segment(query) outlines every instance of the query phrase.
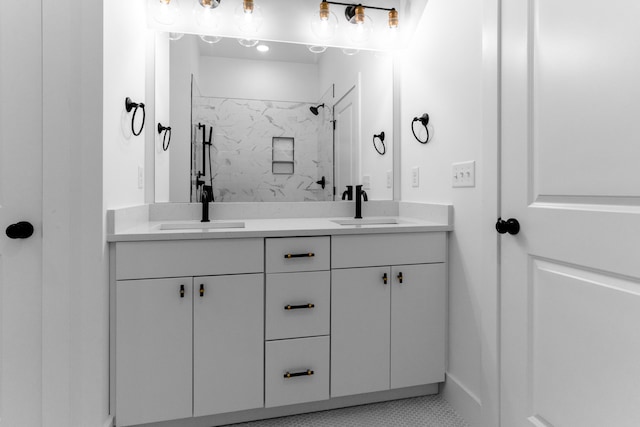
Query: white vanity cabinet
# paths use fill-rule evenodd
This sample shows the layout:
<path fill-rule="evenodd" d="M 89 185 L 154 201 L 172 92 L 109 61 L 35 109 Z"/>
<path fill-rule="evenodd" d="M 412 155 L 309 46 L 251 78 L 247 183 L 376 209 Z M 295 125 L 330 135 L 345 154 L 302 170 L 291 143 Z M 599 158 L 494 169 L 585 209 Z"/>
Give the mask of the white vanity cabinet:
<path fill-rule="evenodd" d="M 412 234 L 390 234 L 334 236 L 332 242 L 331 331 L 331 397 L 337 397 L 433 383 L 444 381 L 445 361 L 446 279 L 446 233 L 416 233 Z"/>
<path fill-rule="evenodd" d="M 114 303 L 115 333 L 111 336 L 114 353 L 116 426 L 124 426 L 223 413 L 263 407 L 264 373 L 264 252 L 263 239 L 217 239 L 219 240 L 128 242 L 115 244 L 115 284 L 112 297 Z"/>

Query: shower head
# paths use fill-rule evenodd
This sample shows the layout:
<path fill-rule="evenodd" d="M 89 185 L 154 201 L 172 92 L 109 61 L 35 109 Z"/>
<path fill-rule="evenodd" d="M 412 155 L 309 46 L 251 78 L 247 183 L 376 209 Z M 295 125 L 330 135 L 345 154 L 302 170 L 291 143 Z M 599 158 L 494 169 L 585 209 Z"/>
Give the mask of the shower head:
<path fill-rule="evenodd" d="M 323 109 L 325 106 L 325 104 L 324 103 L 319 105 L 314 107 L 315 106 L 310 107 L 310 111 L 313 112 L 311 113 L 317 116 L 319 113 L 318 109 L 322 107 Z"/>

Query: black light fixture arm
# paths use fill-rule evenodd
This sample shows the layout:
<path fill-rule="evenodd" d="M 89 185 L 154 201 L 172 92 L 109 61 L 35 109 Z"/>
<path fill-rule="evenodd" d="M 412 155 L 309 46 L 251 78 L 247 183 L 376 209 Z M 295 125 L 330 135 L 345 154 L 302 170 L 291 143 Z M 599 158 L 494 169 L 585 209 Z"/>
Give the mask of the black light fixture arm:
<path fill-rule="evenodd" d="M 158 134 L 162 134 L 164 132 L 163 138 L 162 144 L 163 142 L 163 151 L 167 151 L 169 147 L 171 140 L 171 127 L 165 127 L 159 123 L 158 122 L 157 127 Z"/>
<path fill-rule="evenodd" d="M 146 117 L 145 103 L 136 103 L 132 101 L 130 97 L 126 97 L 125 102 L 125 110 L 130 113 L 133 108 L 133 114 L 131 120 L 131 129 L 134 136 L 139 136 L 144 128 Z M 139 108 L 141 109 L 143 114 L 142 118 L 142 122 L 139 130 L 137 132 L 135 129 L 135 118 Z"/>
<path fill-rule="evenodd" d="M 324 0 L 322 1 L 331 4 L 340 5 L 350 7 L 360 6 L 359 5 L 363 6 L 367 9 L 371 9 L 389 11 L 395 10 L 395 8 L 386 8 L 382 7 L 370 6 L 352 3 L 335 2 L 333 1 Z"/>

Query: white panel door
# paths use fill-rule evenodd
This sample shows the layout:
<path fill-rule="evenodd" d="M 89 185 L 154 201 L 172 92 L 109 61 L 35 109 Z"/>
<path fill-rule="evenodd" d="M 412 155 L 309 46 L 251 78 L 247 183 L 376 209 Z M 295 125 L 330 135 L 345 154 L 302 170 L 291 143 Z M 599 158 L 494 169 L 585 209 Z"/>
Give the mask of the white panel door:
<path fill-rule="evenodd" d="M 0 6 L 0 233 L 0 342 L 0 427 L 20 426 L 29 427 L 42 425 L 42 185 L 42 55 L 41 2 L 1 1 Z M 26 220 L 34 226 L 35 232 L 27 239 L 10 239 L 5 233 L 7 226 Z"/>
<path fill-rule="evenodd" d="M 182 278 L 118 281 L 116 287 L 116 410 L 115 417 L 117 426 L 124 426 L 192 417 L 192 303 L 192 278 Z"/>
<path fill-rule="evenodd" d="M 336 192 L 335 196 L 335 200 L 341 200 L 342 195 L 345 190 L 347 185 L 357 185 L 358 181 L 360 152 L 359 151 L 359 113 L 358 90 L 355 85 L 338 101 L 334 107 L 335 130 L 334 143 L 334 167 Z"/>
<path fill-rule="evenodd" d="M 640 79 L 640 3 L 634 0 L 612 0 L 604 3 L 575 0 L 511 0 L 503 2 L 502 65 L 502 217 L 519 219 L 521 232 L 501 237 L 501 425 L 505 427 L 543 426 L 548 427 L 636 427 L 640 425 L 640 208 Z"/>
<path fill-rule="evenodd" d="M 444 381 L 446 338 L 446 263 L 395 266 L 391 269 L 391 363 L 390 384 L 391 388 L 401 388 Z"/>
<path fill-rule="evenodd" d="M 194 277 L 194 417 L 264 407 L 264 274 L 236 275 L 203 277 Z"/>
<path fill-rule="evenodd" d="M 390 359 L 389 349 L 390 341 L 390 287 L 391 283 L 389 267 L 374 267 L 332 270 L 331 295 L 331 397 L 336 397 L 385 390 L 389 389 Z"/>

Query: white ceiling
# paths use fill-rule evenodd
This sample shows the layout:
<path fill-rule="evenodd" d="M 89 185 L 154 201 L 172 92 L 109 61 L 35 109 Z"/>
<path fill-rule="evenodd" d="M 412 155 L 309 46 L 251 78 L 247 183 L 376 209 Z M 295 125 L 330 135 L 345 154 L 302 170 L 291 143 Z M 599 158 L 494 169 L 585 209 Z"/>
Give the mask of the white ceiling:
<path fill-rule="evenodd" d="M 213 44 L 203 42 L 198 36 L 192 35 L 185 35 L 185 37 L 193 37 L 196 39 L 199 51 L 201 56 L 223 57 L 232 58 L 256 60 L 264 60 L 313 64 L 317 63 L 320 55 L 310 52 L 306 45 L 280 42 L 260 42 L 270 47 L 270 51 L 264 53 L 257 51 L 255 47 L 248 48 L 240 45 L 236 39 L 230 38 L 223 38 L 220 42 Z"/>

